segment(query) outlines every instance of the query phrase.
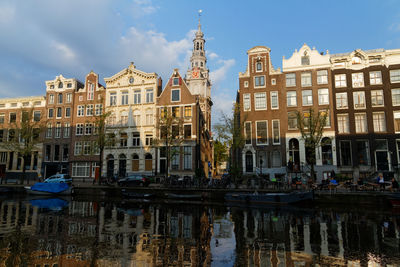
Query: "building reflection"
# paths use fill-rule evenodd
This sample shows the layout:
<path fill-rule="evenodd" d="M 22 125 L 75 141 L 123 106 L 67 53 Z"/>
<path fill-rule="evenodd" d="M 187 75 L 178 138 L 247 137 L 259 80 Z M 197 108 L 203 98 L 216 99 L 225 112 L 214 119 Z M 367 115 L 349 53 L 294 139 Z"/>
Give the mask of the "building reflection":
<path fill-rule="evenodd" d="M 123 204 L 71 201 L 65 209 L 49 210 L 34 206 L 28 201 L 1 201 L 0 212 L 0 265 L 4 265 L 12 259 L 29 261 L 29 266 L 189 266 L 315 266 L 395 266 L 400 263 L 400 217 L 392 214 L 386 215 L 374 213 L 324 211 L 293 208 L 279 208 L 261 209 L 216 207 L 138 203 Z M 19 241 L 24 249 L 16 250 L 11 247 Z"/>

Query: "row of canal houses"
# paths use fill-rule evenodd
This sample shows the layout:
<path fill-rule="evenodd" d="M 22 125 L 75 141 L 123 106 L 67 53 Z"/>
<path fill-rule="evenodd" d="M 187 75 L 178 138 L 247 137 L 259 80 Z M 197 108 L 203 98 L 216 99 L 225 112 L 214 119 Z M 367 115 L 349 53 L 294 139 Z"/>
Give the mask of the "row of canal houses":
<path fill-rule="evenodd" d="M 137 69 L 133 63 L 113 76 L 104 79 L 105 85 L 100 83 L 98 74 L 92 71 L 86 75 L 84 83 L 75 78 L 66 78 L 61 75 L 52 80 L 46 81 L 46 96 L 0 99 L 0 142 L 7 142 L 14 132 L 12 128 L 20 122 L 25 110 L 33 110 L 33 121 L 44 120 L 46 125 L 41 137 L 43 141 L 36 148 L 29 159 L 25 160 L 16 152 L 8 150 L 3 147 L 0 151 L 0 176 L 16 177 L 21 174 L 24 167 L 28 176 L 35 178 L 39 176 L 46 177 L 58 173 L 68 173 L 74 178 L 93 179 L 100 161 L 100 152 L 97 143 L 95 122 L 103 112 L 111 113 L 106 120 L 106 133 L 115 137 L 114 142 L 104 149 L 102 175 L 112 176 L 117 175 L 121 177 L 129 173 L 136 173 L 153 175 L 166 173 L 167 160 L 165 147 L 161 141 L 157 146 L 153 143 L 153 139 L 160 139 L 160 117 L 164 114 L 172 114 L 179 125 L 181 140 L 174 150 L 178 151 L 169 162 L 169 172 L 183 177 L 192 177 L 200 170 L 207 174 L 211 171 L 212 153 L 212 145 L 210 132 L 211 122 L 211 85 L 205 52 L 205 41 L 200 22 L 193 43 L 193 51 L 190 61 L 191 65 L 186 74 L 182 75 L 175 68 L 163 88 L 162 79 L 155 73 L 148 73 Z"/>
<path fill-rule="evenodd" d="M 327 124 L 324 129 L 322 142 L 315 152 L 317 179 L 329 176 L 333 171 L 355 180 L 360 178 L 371 178 L 381 171 L 387 176 L 398 176 L 400 160 L 400 49 L 389 50 L 379 49 L 365 51 L 360 49 L 341 54 L 330 54 L 329 51 L 321 52 L 304 44 L 300 49 L 295 51 L 290 58 L 283 57 L 282 69 L 273 67 L 270 55 L 271 50 L 264 46 L 258 46 L 248 50 L 248 61 L 246 71 L 239 74 L 239 89 L 237 93 L 237 102 L 241 108 L 239 117 L 245 139 L 244 148 L 236 152 L 235 158 L 243 168 L 244 175 L 265 174 L 272 178 L 277 178 L 289 175 L 293 176 L 311 172 L 309 154 L 297 126 L 297 111 L 309 117 L 310 109 L 327 115 Z"/>

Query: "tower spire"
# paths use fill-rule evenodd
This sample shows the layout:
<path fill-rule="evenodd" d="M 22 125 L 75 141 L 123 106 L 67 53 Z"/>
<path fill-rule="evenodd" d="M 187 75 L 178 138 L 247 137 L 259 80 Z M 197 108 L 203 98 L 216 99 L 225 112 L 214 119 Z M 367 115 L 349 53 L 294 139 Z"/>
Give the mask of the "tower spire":
<path fill-rule="evenodd" d="M 202 10 L 200 10 L 202 9 L 198 10 L 198 32 L 201 32 L 201 16 Z"/>

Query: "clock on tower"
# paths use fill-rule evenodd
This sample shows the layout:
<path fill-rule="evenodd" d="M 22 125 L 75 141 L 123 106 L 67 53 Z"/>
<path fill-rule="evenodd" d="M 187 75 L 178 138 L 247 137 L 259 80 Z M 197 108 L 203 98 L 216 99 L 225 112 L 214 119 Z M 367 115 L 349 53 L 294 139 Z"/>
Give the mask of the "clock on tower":
<path fill-rule="evenodd" d="M 197 70 L 193 70 L 192 73 L 192 78 L 199 78 L 199 71 Z"/>

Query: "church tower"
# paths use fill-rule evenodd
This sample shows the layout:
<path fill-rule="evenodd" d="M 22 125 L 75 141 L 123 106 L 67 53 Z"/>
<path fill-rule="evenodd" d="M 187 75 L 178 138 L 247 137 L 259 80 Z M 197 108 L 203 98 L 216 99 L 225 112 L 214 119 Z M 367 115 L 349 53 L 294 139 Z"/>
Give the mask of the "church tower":
<path fill-rule="evenodd" d="M 199 16 L 198 29 L 193 40 L 193 48 L 192 55 L 190 59 L 190 67 L 187 72 L 185 81 L 190 91 L 194 95 L 198 95 L 199 97 L 200 106 L 206 121 L 207 129 L 210 130 L 211 124 L 211 108 L 212 104 L 211 97 L 211 83 L 209 77 L 209 70 L 206 65 L 207 61 L 205 50 L 205 43 L 204 34 L 201 30 L 201 26 L 200 17 L 201 11 L 199 11 Z"/>

